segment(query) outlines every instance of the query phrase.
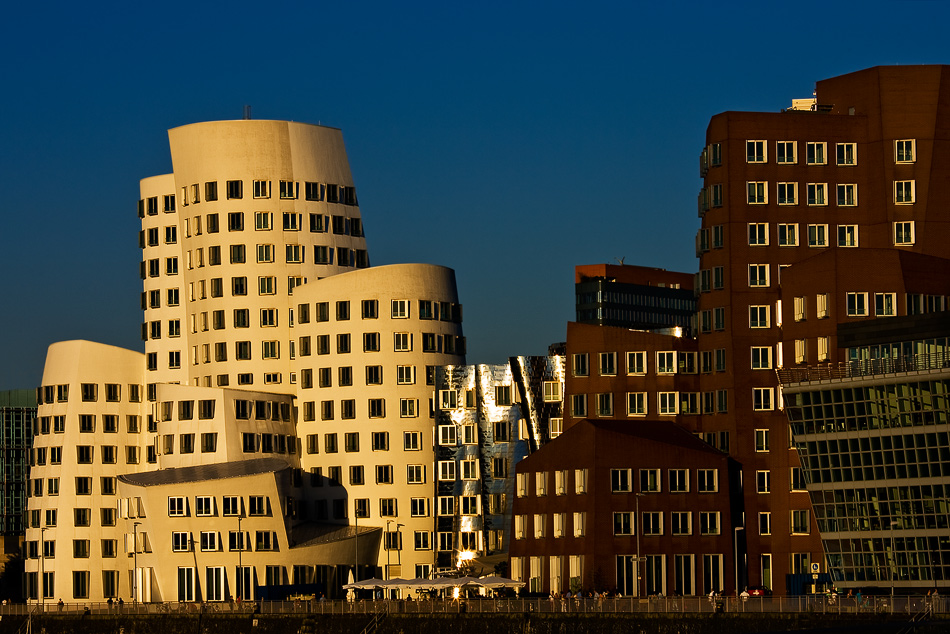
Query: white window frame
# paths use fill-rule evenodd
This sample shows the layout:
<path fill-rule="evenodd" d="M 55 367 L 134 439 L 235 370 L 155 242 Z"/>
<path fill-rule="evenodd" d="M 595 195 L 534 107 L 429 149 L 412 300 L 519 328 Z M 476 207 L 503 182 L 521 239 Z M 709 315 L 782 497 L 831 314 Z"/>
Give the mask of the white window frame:
<path fill-rule="evenodd" d="M 897 221 L 893 223 L 893 237 L 895 246 L 909 246 L 915 244 L 915 221 Z"/>
<path fill-rule="evenodd" d="M 875 316 L 879 317 L 890 316 L 896 316 L 897 312 L 897 298 L 896 293 L 890 292 L 892 293 L 875 293 L 874 297 L 875 301 Z"/>
<path fill-rule="evenodd" d="M 797 141 L 776 141 L 776 164 L 797 164 Z M 788 149 L 791 149 L 791 156 L 789 156 Z"/>
<path fill-rule="evenodd" d="M 812 248 L 823 248 L 828 246 L 828 224 L 808 224 L 808 246 Z"/>
<path fill-rule="evenodd" d="M 846 295 L 846 308 L 848 317 L 864 317 L 868 315 L 868 292 L 848 292 Z"/>
<path fill-rule="evenodd" d="M 749 287 L 754 288 L 765 288 L 770 286 L 770 264 L 748 264 L 748 279 Z"/>
<path fill-rule="evenodd" d="M 747 181 L 747 203 L 753 205 L 761 205 L 768 204 L 768 181 Z"/>
<path fill-rule="evenodd" d="M 828 206 L 827 183 L 808 183 L 806 187 L 807 191 L 806 204 L 809 206 Z"/>
<path fill-rule="evenodd" d="M 774 388 L 770 387 L 753 387 L 753 411 L 769 411 L 774 410 Z"/>
<path fill-rule="evenodd" d="M 751 346 L 751 369 L 756 370 L 768 370 L 772 369 L 772 346 Z"/>
<path fill-rule="evenodd" d="M 799 244 L 799 238 L 798 223 L 780 223 L 777 228 L 778 234 L 778 245 L 781 247 L 797 247 Z"/>
<path fill-rule="evenodd" d="M 806 142 L 806 165 L 827 165 L 827 142 Z"/>
<path fill-rule="evenodd" d="M 894 200 L 896 205 L 903 205 L 914 204 L 916 201 L 916 184 L 915 180 L 904 180 L 902 181 L 894 181 Z"/>
<path fill-rule="evenodd" d="M 858 185 L 851 183 L 842 183 L 837 185 L 837 206 L 842 207 L 852 207 L 858 205 Z"/>
<path fill-rule="evenodd" d="M 749 324 L 750 328 L 761 329 L 767 329 L 771 327 L 771 306 L 767 305 L 749 305 Z M 765 317 L 764 326 L 762 318 L 763 312 Z"/>
<path fill-rule="evenodd" d="M 768 142 L 764 140 L 747 140 L 747 163 L 766 163 L 768 159 L 767 153 L 768 149 Z"/>
<path fill-rule="evenodd" d="M 916 139 L 902 139 L 894 141 L 894 157 L 895 163 L 903 164 L 914 163 L 916 160 Z"/>
<path fill-rule="evenodd" d="M 767 246 L 769 243 L 769 227 L 768 223 L 748 223 L 748 242 L 749 246 Z"/>
<path fill-rule="evenodd" d="M 627 392 L 627 416 L 646 416 L 648 412 L 647 393 L 645 392 Z"/>
<path fill-rule="evenodd" d="M 859 225 L 838 225 L 838 246 L 844 248 L 855 248 L 859 246 L 858 238 L 859 238 Z"/>
<path fill-rule="evenodd" d="M 777 196 L 776 200 L 779 205 L 790 206 L 798 204 L 798 198 L 797 194 L 798 190 L 797 186 L 798 182 L 779 182 L 777 185 Z"/>
<path fill-rule="evenodd" d="M 836 143 L 836 164 L 839 166 L 853 166 L 857 165 L 857 143 Z"/>

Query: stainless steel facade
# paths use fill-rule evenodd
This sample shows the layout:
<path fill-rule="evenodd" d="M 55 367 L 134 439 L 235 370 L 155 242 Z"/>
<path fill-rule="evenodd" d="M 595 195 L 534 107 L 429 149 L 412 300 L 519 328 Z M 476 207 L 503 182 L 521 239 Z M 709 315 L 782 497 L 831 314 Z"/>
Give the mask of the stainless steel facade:
<path fill-rule="evenodd" d="M 561 432 L 564 356 L 555 355 L 547 357 L 512 357 L 507 364 L 452 366 L 439 367 L 436 377 L 436 492 L 437 570 L 442 572 L 457 569 L 472 561 L 476 572 L 491 572 L 494 566 L 506 563 L 512 514 L 516 464 Z"/>

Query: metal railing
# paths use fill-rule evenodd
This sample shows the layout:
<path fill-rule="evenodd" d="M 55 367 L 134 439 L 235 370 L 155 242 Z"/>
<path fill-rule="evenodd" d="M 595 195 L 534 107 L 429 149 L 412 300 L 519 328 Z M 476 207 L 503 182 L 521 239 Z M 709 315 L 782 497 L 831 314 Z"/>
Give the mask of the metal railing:
<path fill-rule="evenodd" d="M 921 354 L 894 358 L 885 358 L 835 363 L 813 366 L 780 368 L 776 371 L 781 383 L 786 384 L 823 381 L 901 373 L 926 372 L 941 369 L 950 369 L 950 353 Z"/>
<path fill-rule="evenodd" d="M 944 614 L 950 606 L 947 599 L 921 596 L 873 597 L 852 598 L 820 595 L 790 597 L 710 597 L 590 598 L 490 598 L 480 597 L 457 599 L 323 601 L 319 600 L 275 601 L 174 602 L 109 604 L 100 602 L 82 603 L 11 604 L 0 606 L 0 615 L 44 614 L 48 616 L 112 615 L 116 616 L 177 614 L 181 615 L 252 614 L 432 614 L 483 613 L 487 614 L 548 613 L 678 613 L 683 614 L 722 613 L 808 613 L 841 614 L 870 613 L 907 615 Z"/>

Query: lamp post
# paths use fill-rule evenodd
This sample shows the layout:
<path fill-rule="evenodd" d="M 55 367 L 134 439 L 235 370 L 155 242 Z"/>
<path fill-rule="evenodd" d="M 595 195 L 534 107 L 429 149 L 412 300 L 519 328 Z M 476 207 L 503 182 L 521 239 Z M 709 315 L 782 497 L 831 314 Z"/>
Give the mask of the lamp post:
<path fill-rule="evenodd" d="M 386 580 L 390 580 L 391 556 L 391 550 L 390 535 L 389 526 L 394 522 L 391 520 L 386 520 L 386 534 L 384 537 L 384 546 L 387 552 L 387 568 L 385 576 Z"/>
<path fill-rule="evenodd" d="M 137 555 L 137 529 L 141 522 L 133 522 L 133 564 L 132 595 L 133 603 L 137 602 L 138 596 L 138 578 Z"/>
<path fill-rule="evenodd" d="M 354 573 L 354 582 L 359 581 L 358 574 L 358 529 L 359 507 L 358 502 L 354 499 Z"/>
<path fill-rule="evenodd" d="M 636 513 L 637 517 L 636 519 L 637 523 L 635 527 L 636 537 L 636 552 L 637 559 L 636 563 L 637 587 L 637 596 L 642 598 L 643 594 L 641 581 L 642 577 L 641 570 L 641 563 L 645 558 L 641 557 L 640 542 L 640 535 L 642 531 L 643 524 L 639 509 L 639 499 L 645 495 L 642 491 L 635 494 Z"/>

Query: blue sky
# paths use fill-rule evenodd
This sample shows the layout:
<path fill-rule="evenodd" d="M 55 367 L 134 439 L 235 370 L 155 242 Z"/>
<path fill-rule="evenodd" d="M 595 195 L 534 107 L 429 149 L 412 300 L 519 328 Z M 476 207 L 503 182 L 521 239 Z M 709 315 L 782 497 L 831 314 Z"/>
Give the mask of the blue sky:
<path fill-rule="evenodd" d="M 432 262 L 455 268 L 463 304 L 470 363 L 498 362 L 513 354 L 544 354 L 549 343 L 564 340 L 567 321 L 573 319 L 573 266 L 616 260 L 693 272 L 699 154 L 709 117 L 724 110 L 781 110 L 794 98 L 810 96 L 817 80 L 875 65 L 950 62 L 945 29 L 950 13 L 946 2 L 652 3 L 551 1 L 543 3 L 362 2 L 178 3 L 19 3 L 6 9 L 0 29 L 4 95 L 0 102 L 0 214 L 0 272 L 4 281 L 0 317 L 0 390 L 38 385 L 47 347 L 53 341 L 82 338 L 141 350 L 136 205 L 139 178 L 170 171 L 166 129 L 196 121 L 240 118 L 244 104 L 252 105 L 254 118 L 289 119 L 342 127 L 358 192 L 373 264 Z"/>

